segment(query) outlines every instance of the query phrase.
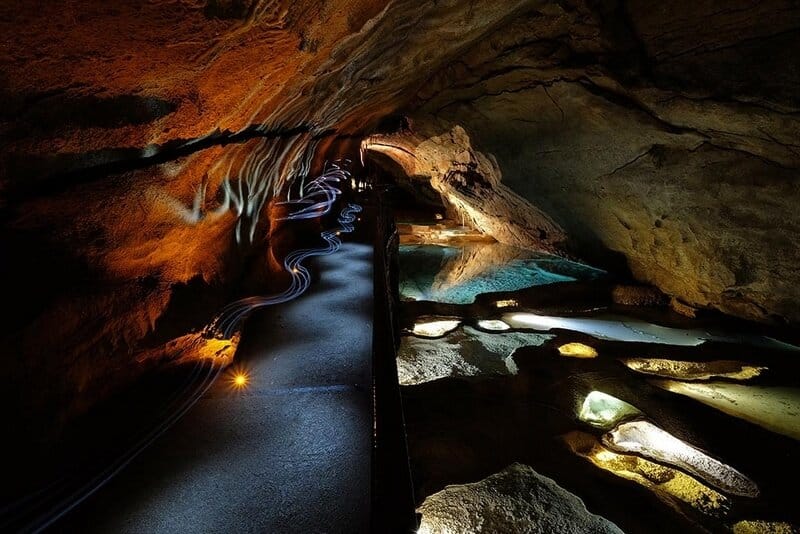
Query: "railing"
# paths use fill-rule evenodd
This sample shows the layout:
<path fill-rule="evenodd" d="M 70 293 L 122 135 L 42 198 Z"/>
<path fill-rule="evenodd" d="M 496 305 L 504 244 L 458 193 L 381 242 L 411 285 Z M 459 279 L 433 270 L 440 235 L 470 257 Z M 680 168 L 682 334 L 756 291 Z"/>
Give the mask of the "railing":
<path fill-rule="evenodd" d="M 405 429 L 401 394 L 397 376 L 396 353 L 399 342 L 399 331 L 397 313 L 398 293 L 398 236 L 392 215 L 377 192 L 375 199 L 374 309 L 373 344 L 373 416 L 372 483 L 372 512 L 371 519 L 372 531 L 376 533 L 407 533 L 416 531 L 417 523 L 414 507 L 414 500 Z"/>

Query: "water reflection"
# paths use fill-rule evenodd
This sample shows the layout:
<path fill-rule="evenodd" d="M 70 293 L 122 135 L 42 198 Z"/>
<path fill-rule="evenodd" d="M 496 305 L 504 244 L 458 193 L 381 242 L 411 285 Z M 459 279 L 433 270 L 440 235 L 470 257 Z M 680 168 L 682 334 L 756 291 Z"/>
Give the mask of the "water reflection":
<path fill-rule="evenodd" d="M 604 271 L 555 256 L 531 251 L 497 243 L 464 243 L 456 246 L 422 245 L 400 245 L 400 294 L 406 300 L 425 300 L 448 303 L 463 304 L 472 303 L 479 293 L 517 290 L 535 286 L 568 281 L 595 279 L 605 275 Z"/>

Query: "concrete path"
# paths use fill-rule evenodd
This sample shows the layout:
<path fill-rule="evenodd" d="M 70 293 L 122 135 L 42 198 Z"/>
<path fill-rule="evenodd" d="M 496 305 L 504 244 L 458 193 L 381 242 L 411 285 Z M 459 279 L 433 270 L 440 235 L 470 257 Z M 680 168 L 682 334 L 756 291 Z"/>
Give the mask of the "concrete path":
<path fill-rule="evenodd" d="M 106 486 L 56 526 L 53 531 L 134 533 L 267 532 L 365 532 L 369 529 L 372 413 L 371 402 L 371 359 L 373 290 L 371 245 L 347 243 L 336 254 L 315 260 L 321 278 L 298 300 L 255 314 L 247 325 L 237 361 L 250 375 L 249 387 L 242 392 L 233 391 L 225 374 L 188 414 Z"/>

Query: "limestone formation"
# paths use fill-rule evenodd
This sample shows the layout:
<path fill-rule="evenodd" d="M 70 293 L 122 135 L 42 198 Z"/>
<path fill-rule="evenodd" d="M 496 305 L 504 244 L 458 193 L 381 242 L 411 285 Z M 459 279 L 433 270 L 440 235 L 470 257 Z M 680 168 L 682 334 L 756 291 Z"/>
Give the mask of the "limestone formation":
<path fill-rule="evenodd" d="M 441 339 L 428 339 L 405 335 L 401 340 L 397 358 L 398 377 L 401 385 L 413 385 L 449 377 L 463 377 L 492 376 L 516 374 L 517 366 L 513 355 L 517 348 L 528 346 L 540 346 L 554 336 L 546 334 L 514 332 L 487 333 L 465 325 L 462 330 L 453 332 Z"/>
<path fill-rule="evenodd" d="M 556 532 L 617 533 L 623 532 L 615 525 L 602 517 L 590 513 L 579 498 L 561 487 L 553 480 L 539 474 L 530 467 L 522 464 L 513 464 L 502 471 L 476 483 L 450 486 L 426 499 L 418 509 L 422 516 L 419 532 L 427 534 L 445 534 L 451 532 L 466 532 L 479 533 L 510 532 L 550 534 Z"/>

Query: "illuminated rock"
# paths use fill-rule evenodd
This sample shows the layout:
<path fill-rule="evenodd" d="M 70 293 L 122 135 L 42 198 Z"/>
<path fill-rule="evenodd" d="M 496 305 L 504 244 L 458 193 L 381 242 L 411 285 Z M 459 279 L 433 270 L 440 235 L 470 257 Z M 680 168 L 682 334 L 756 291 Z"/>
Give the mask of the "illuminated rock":
<path fill-rule="evenodd" d="M 466 361 L 461 353 L 461 345 L 457 342 L 453 343 L 443 339 L 433 340 L 421 339 L 405 336 L 401 340 L 397 355 L 397 362 L 398 380 L 401 385 L 413 385 L 451 376 L 476 376 L 482 371 L 477 366 Z"/>
<path fill-rule="evenodd" d="M 442 336 L 454 330 L 461 324 L 461 320 L 445 319 L 441 320 L 434 320 L 415 323 L 412 332 L 415 336 L 433 338 Z"/>
<path fill-rule="evenodd" d="M 800 528 L 785 522 L 781 522 L 758 520 L 743 520 L 734 524 L 732 529 L 734 534 L 796 534 L 800 532 Z"/>
<path fill-rule="evenodd" d="M 511 328 L 508 324 L 500 320 L 478 320 L 478 326 L 483 329 L 493 331 L 505 331 Z"/>
<path fill-rule="evenodd" d="M 731 508 L 731 502 L 727 497 L 690 476 L 676 469 L 661 465 L 633 455 L 619 454 L 605 448 L 590 434 L 574 431 L 564 437 L 566 443 L 574 453 L 588 460 L 598 467 L 627 480 L 632 481 L 653 491 L 662 501 L 676 508 L 680 502 L 686 503 L 699 511 L 712 516 L 722 516 Z"/>
<path fill-rule="evenodd" d="M 740 418 L 775 432 L 800 440 L 800 389 L 796 388 L 767 386 L 755 386 L 722 382 L 696 383 L 688 383 L 670 380 L 653 380 L 652 383 L 666 390 L 689 397 L 715 408 L 729 415 Z"/>
<path fill-rule="evenodd" d="M 594 9 L 547 8 L 516 19 L 513 28 L 536 28 L 538 38 L 525 44 L 509 27 L 503 27 L 450 68 L 427 80 L 418 96 L 424 108 L 410 116 L 418 133 L 428 124 L 438 133 L 451 124 L 460 124 L 479 141 L 476 145 L 502 169 L 502 183 L 553 217 L 584 251 L 596 247 L 622 254 L 635 277 L 694 307 L 712 307 L 740 316 L 769 320 L 776 315 L 791 323 L 799 322 L 800 252 L 796 190 L 792 184 L 800 162 L 800 153 L 791 149 L 798 137 L 797 120 L 786 120 L 786 112 L 797 113 L 796 73 L 780 63 L 788 49 L 797 54 L 798 46 L 789 33 L 775 40 L 776 31 L 794 31 L 796 18 L 781 11 L 783 3 L 770 0 L 746 5 L 734 12 L 720 13 L 712 3 L 682 1 L 656 12 L 645 4 L 627 4 L 627 19 L 641 53 L 636 73 L 589 75 L 573 61 L 610 50 L 583 31 L 602 36 L 607 20 Z M 541 57 L 541 42 L 561 42 L 566 35 L 565 55 Z M 640 68 L 661 80 L 656 84 L 643 82 L 649 78 Z M 513 219 L 516 206 L 509 203 L 504 214 Z M 769 101 L 767 110 L 749 103 Z M 472 198 L 473 209 L 481 209 L 483 202 Z"/>
<path fill-rule="evenodd" d="M 476 483 L 448 486 L 443 490 L 427 497 L 417 510 L 422 516 L 418 534 L 488 533 L 504 533 L 523 532 L 533 534 L 573 533 L 622 534 L 617 526 L 605 519 L 589 512 L 579 498 L 561 487 L 552 479 L 542 476 L 526 465 L 513 464 L 502 471 Z"/>
<path fill-rule="evenodd" d="M 629 358 L 620 360 L 629 368 L 640 373 L 658 376 L 666 378 L 674 378 L 684 380 L 706 380 L 716 377 L 722 377 L 739 380 L 746 380 L 758 376 L 768 368 L 748 365 L 741 362 L 730 360 L 718 360 L 705 362 L 701 361 L 683 361 L 653 358 Z"/>
<path fill-rule="evenodd" d="M 726 493 L 753 498 L 759 496 L 759 489 L 753 481 L 735 469 L 709 456 L 702 451 L 676 438 L 662 429 L 647 421 L 640 420 L 622 423 L 602 437 L 603 445 L 617 452 L 633 453 L 658 462 L 675 466 L 696 476 Z"/>
<path fill-rule="evenodd" d="M 198 360 L 205 360 L 224 367 L 232 363 L 241 335 L 237 332 L 231 339 L 206 338 L 200 333 L 187 334 L 176 339 L 171 340 L 163 345 L 138 354 L 136 358 L 138 363 L 144 363 L 150 360 L 170 360 L 176 354 L 181 354 L 180 358 L 174 360 L 178 363 L 186 364 Z"/>
<path fill-rule="evenodd" d="M 526 328 L 538 330 L 564 329 L 583 333 L 598 338 L 618 341 L 651 343 L 681 346 L 697 346 L 712 338 L 709 334 L 701 330 L 681 329 L 670 328 L 645 322 L 634 318 L 609 316 L 599 317 L 562 317 L 545 315 L 528 312 L 516 312 L 503 314 L 503 320 L 515 328 Z"/>
<path fill-rule="evenodd" d="M 402 336 L 397 356 L 398 379 L 401 385 L 412 385 L 448 377 L 466 377 L 512 375 L 517 373 L 517 366 L 513 358 L 514 353 L 519 347 L 541 345 L 552 336 L 541 334 L 507 332 L 489 333 L 465 326 L 439 339 L 431 339 L 406 336 Z"/>
<path fill-rule="evenodd" d="M 439 131 L 431 131 L 429 135 L 375 135 L 365 138 L 361 144 L 361 152 L 393 159 L 409 177 L 424 177 L 440 195 L 444 204 L 468 225 L 478 229 L 504 244 L 539 250 L 555 250 L 555 245 L 564 241 L 566 236 L 556 223 L 543 212 L 501 183 L 502 172 L 493 158 L 473 148 L 471 136 L 460 126 L 456 124 Z"/>
<path fill-rule="evenodd" d="M 680 346 L 697 346 L 709 341 L 716 341 L 747 344 L 751 346 L 782 350 L 800 351 L 800 347 L 769 337 L 744 333 L 712 332 L 699 329 L 684 329 L 667 327 L 651 323 L 632 317 L 611 314 L 588 317 L 565 317 L 540 314 L 532 312 L 509 312 L 502 315 L 503 320 L 515 328 L 524 328 L 547 331 L 553 329 L 561 329 L 579 332 L 598 338 L 617 341 L 662 344 Z"/>
<path fill-rule="evenodd" d="M 558 351 L 563 356 L 578 358 L 594 358 L 598 356 L 597 352 L 594 348 L 584 344 L 575 342 L 577 343 L 570 343 L 559 346 Z"/>
<path fill-rule="evenodd" d="M 604 429 L 610 429 L 623 420 L 642 415 L 638 409 L 630 404 L 605 393 L 598 391 L 592 391 L 587 395 L 582 404 L 578 415 L 579 419 L 593 426 Z"/>

